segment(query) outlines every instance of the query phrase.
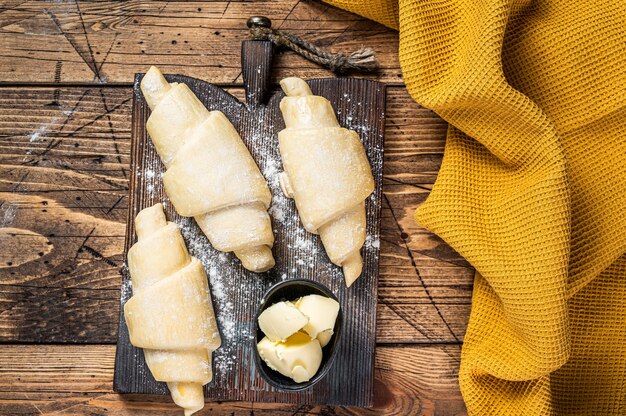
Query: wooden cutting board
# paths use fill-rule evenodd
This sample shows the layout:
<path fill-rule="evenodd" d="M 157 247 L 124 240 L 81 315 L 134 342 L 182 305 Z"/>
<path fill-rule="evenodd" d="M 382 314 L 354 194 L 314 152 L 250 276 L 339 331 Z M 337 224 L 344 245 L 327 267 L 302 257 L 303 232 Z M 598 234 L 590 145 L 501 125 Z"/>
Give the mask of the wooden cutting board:
<path fill-rule="evenodd" d="M 164 202 L 167 218 L 179 224 L 191 254 L 201 260 L 209 277 L 214 306 L 222 338 L 222 345 L 213 355 L 214 379 L 205 388 L 205 396 L 210 400 L 231 400 L 296 403 L 304 405 L 326 405 L 371 406 L 373 401 L 374 360 L 382 178 L 385 98 L 385 85 L 377 82 L 352 78 L 318 79 L 308 81 L 313 93 L 328 98 L 335 109 L 341 126 L 358 131 L 365 146 L 376 184 L 375 192 L 366 200 L 367 220 L 367 239 L 363 249 L 364 267 L 362 275 L 350 288 L 346 288 L 341 268 L 331 264 L 317 235 L 308 234 L 301 225 L 293 200 L 284 197 L 278 184 L 278 174 L 282 171 L 276 134 L 285 127 L 279 107 L 283 92 L 269 90 L 272 58 L 272 44 L 268 41 L 244 41 L 242 47 L 242 71 L 246 93 L 245 105 L 219 87 L 197 79 L 178 75 L 165 76 L 169 82 L 185 82 L 209 110 L 221 110 L 236 127 L 267 180 L 273 195 L 270 211 L 276 240 L 273 250 L 277 265 L 268 272 L 257 274 L 244 270 L 235 255 L 214 250 L 193 219 L 177 216 L 164 191 L 161 176 L 165 170 L 145 130 L 149 109 L 139 87 L 143 74 L 136 74 L 133 102 L 131 176 L 129 211 L 125 249 L 126 253 L 136 240 L 134 218 L 139 211 L 158 202 Z M 306 278 L 326 284 L 340 301 L 344 318 L 343 334 L 335 362 L 326 377 L 317 384 L 304 391 L 282 391 L 265 382 L 255 369 L 254 316 L 266 289 L 279 281 L 293 278 Z M 142 351 L 130 344 L 122 307 L 132 294 L 129 273 L 124 268 L 114 382 L 114 390 L 121 393 L 169 394 L 165 384 L 155 381 L 145 363 Z"/>

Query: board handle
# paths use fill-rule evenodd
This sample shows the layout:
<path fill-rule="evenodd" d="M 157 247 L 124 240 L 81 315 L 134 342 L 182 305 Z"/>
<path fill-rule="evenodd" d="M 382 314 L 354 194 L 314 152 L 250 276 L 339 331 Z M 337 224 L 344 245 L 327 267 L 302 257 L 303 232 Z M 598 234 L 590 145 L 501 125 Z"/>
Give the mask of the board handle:
<path fill-rule="evenodd" d="M 242 42 L 241 59 L 241 63 L 243 80 L 246 96 L 246 102 L 249 107 L 255 108 L 264 104 L 271 80 L 271 75 L 273 52 L 273 43 L 269 40 L 246 40 Z M 260 16 L 254 16 L 248 19 L 247 24 L 249 28 L 257 26 L 267 27 L 271 27 L 271 21 L 267 18 Z"/>

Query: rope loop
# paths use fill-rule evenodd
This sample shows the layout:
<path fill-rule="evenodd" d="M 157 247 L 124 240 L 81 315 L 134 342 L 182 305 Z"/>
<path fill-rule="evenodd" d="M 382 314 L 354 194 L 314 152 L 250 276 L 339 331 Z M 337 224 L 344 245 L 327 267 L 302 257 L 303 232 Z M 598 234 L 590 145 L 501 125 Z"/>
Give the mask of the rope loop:
<path fill-rule="evenodd" d="M 333 53 L 317 46 L 312 43 L 290 33 L 271 28 L 271 23 L 270 19 L 260 16 L 253 16 L 248 21 L 248 26 L 250 29 L 250 37 L 254 40 L 269 40 L 277 46 L 283 46 L 290 49 L 309 60 L 329 69 L 334 72 L 341 73 L 352 71 L 373 72 L 378 68 L 378 64 L 376 60 L 375 53 L 371 48 L 362 48 L 348 55 L 337 53 Z"/>

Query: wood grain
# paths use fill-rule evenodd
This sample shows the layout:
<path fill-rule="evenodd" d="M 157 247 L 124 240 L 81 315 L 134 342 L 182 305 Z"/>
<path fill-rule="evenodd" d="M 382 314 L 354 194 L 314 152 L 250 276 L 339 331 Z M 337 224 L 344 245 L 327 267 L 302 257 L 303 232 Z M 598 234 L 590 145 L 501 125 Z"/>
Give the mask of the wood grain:
<path fill-rule="evenodd" d="M 180 415 L 180 409 L 174 405 L 168 397 L 148 395 L 119 395 L 111 392 L 115 346 L 56 346 L 35 345 L 31 346 L 0 346 L 0 413 L 15 415 L 36 415 L 56 412 L 71 415 Z M 320 407 L 242 402 L 208 402 L 198 416 L 229 414 L 240 415 L 416 415 L 444 415 L 449 416 L 466 414 L 456 380 L 461 349 L 457 346 L 432 346 L 378 347 L 376 361 L 375 403 L 373 408 L 368 410 L 350 407 Z"/>
<path fill-rule="evenodd" d="M 115 342 L 121 266 L 126 219 L 130 146 L 130 88 L 67 88 L 0 88 L 0 198 L 0 227 L 12 227 L 43 236 L 51 249 L 23 264 L 4 265 L 0 270 L 0 339 L 5 342 Z M 469 311 L 473 271 L 465 261 L 437 237 L 418 226 L 413 219 L 413 211 L 427 196 L 441 161 L 446 126 L 442 120 L 413 102 L 403 87 L 388 88 L 382 218 L 377 341 L 384 343 L 402 342 L 436 343 L 462 340 Z M 94 329 L 81 335 L 80 324 L 86 318 L 78 313 L 93 308 L 93 299 L 103 299 L 98 313 L 88 317 Z M 23 236 L 2 233 L 2 246 L 16 245 Z M 55 305 L 48 314 L 41 315 L 40 305 Z M 70 289 L 81 289 L 80 295 L 66 296 Z M 243 89 L 228 90 L 242 98 Z"/>
<path fill-rule="evenodd" d="M 19 83 L 132 83 L 135 73 L 143 72 L 151 65 L 157 65 L 165 71 L 179 73 L 220 84 L 243 84 L 239 61 L 240 43 L 249 36 L 245 21 L 251 15 L 265 15 L 273 19 L 273 26 L 290 32 L 336 52 L 351 52 L 366 44 L 377 52 L 381 70 L 369 78 L 397 84 L 402 82 L 397 52 L 398 42 L 397 33 L 380 25 L 322 3 L 310 0 L 185 2 L 149 1 L 88 1 L 53 3 L 44 1 L 10 2 L 0 15 L 0 82 Z M 295 74 L 304 78 L 319 78 L 332 76 L 331 72 L 323 69 L 290 51 L 285 51 L 275 60 L 273 76 L 277 79 Z"/>

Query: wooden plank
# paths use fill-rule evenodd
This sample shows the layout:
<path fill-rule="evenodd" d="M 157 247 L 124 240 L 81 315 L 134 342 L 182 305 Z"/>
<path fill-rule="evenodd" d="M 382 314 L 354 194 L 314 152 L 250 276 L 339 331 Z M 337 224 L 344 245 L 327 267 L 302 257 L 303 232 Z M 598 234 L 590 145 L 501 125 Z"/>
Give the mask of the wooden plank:
<path fill-rule="evenodd" d="M 125 233 L 130 152 L 130 88 L 66 88 L 0 88 L 0 243 L 4 248 L 0 263 L 0 342 L 115 342 L 123 243 Z M 425 199 L 436 176 L 442 156 L 446 126 L 443 121 L 411 100 L 405 88 L 388 88 L 385 152 L 384 201 L 382 208 L 381 245 L 377 338 L 378 342 L 454 342 L 462 340 L 469 312 L 473 271 L 465 261 L 437 237 L 418 226 L 413 219 L 414 209 Z M 103 299 L 96 315 L 81 315 L 80 311 L 93 310 L 95 299 Z M 81 321 L 91 322 L 84 334 L 79 330 Z M 53 289 L 82 289 L 68 297 L 65 291 Z M 241 98 L 243 89 L 228 90 Z M 46 305 L 44 317 L 38 309 Z"/>
<path fill-rule="evenodd" d="M 0 82 L 17 83 L 132 83 L 135 72 L 144 72 L 149 65 L 157 65 L 167 72 L 178 73 L 221 84 L 242 84 L 239 54 L 241 41 L 249 36 L 245 21 L 250 15 L 267 15 L 273 20 L 273 26 L 290 32 L 337 52 L 352 52 L 365 44 L 376 51 L 381 67 L 379 72 L 368 77 L 386 82 L 401 83 L 402 79 L 397 53 L 398 37 L 396 32 L 375 23 L 317 1 L 227 1 L 205 2 L 132 1 L 118 2 L 111 1 L 51 2 L 42 1 L 8 3 L 0 16 Z M 288 50 L 278 56 L 274 65 L 274 78 L 296 75 L 305 78 L 319 78 L 333 75 L 329 72 Z"/>
<path fill-rule="evenodd" d="M 0 346 L 0 413 L 15 415 L 36 415 L 56 412 L 73 415 L 179 415 L 180 411 L 167 396 L 139 395 L 117 395 L 111 391 L 115 346 L 20 346 Z M 239 402 L 207 402 L 202 415 L 234 414 L 239 416 L 248 415 L 393 415 L 462 415 L 466 414 L 458 386 L 457 377 L 460 354 L 460 346 L 416 345 L 412 346 L 385 346 L 377 348 L 376 371 L 375 404 L 372 409 L 344 407 L 319 407 Z"/>

